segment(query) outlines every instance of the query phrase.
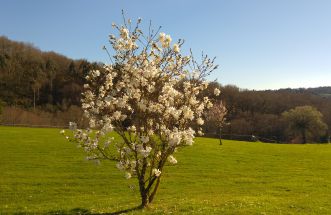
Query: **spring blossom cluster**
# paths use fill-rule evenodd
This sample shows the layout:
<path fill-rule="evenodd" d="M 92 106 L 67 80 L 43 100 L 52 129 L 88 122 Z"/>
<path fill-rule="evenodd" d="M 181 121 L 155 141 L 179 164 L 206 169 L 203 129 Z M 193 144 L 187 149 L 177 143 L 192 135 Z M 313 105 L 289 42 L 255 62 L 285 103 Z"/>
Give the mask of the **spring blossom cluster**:
<path fill-rule="evenodd" d="M 208 83 L 203 79 L 206 74 L 215 68 L 213 61 L 206 57 L 200 65 L 190 56 L 185 56 L 180 53 L 183 40 L 173 43 L 171 36 L 161 32 L 143 34 L 139 27 L 140 20 L 138 20 L 137 26 L 132 28 L 131 21 L 122 26 L 112 25 L 118 31 L 118 35 L 110 35 L 109 39 L 112 49 L 112 64 L 105 65 L 103 69 L 91 71 L 86 78 L 85 90 L 83 94 L 82 105 L 85 115 L 89 120 L 89 129 L 77 129 L 76 123 L 71 123 L 70 128 L 75 131 L 73 138 L 87 153 L 88 159 L 95 160 L 107 159 L 117 161 L 116 167 L 123 172 L 126 179 L 136 176 L 138 178 L 141 191 L 150 189 L 154 183 L 163 173 L 164 164 L 176 164 L 177 160 L 173 155 L 177 148 L 193 144 L 196 132 L 202 133 L 200 126 L 204 124 L 203 114 L 205 110 L 211 108 L 213 104 L 209 98 L 199 95 L 208 87 Z M 118 138 L 108 134 L 113 131 L 117 133 Z M 216 88 L 214 94 L 219 95 L 220 91 Z"/>

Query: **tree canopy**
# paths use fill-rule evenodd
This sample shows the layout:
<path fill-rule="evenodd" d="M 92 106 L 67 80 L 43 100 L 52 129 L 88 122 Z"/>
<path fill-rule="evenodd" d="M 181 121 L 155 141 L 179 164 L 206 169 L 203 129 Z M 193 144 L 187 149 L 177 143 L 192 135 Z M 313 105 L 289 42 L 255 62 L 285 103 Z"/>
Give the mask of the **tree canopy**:
<path fill-rule="evenodd" d="M 289 131 L 294 135 L 300 135 L 302 143 L 307 143 L 308 138 L 313 138 L 326 132 L 327 126 L 322 120 L 322 115 L 316 108 L 309 106 L 300 106 L 285 112 L 282 115 L 286 122 L 287 122 Z"/>

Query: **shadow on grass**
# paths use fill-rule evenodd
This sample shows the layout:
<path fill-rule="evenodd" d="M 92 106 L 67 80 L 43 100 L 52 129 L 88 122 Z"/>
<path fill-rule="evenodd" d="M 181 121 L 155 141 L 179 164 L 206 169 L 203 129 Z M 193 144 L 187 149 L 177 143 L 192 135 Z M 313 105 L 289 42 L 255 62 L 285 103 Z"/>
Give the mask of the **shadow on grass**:
<path fill-rule="evenodd" d="M 137 210 L 141 210 L 142 209 L 141 206 L 137 206 L 132 208 L 127 209 L 114 212 L 110 213 L 103 213 L 101 214 L 103 215 L 116 215 L 123 214 Z M 98 215 L 102 215 L 100 214 L 98 214 Z"/>
<path fill-rule="evenodd" d="M 93 213 L 90 211 L 86 209 L 82 208 L 75 208 L 68 211 L 66 210 L 57 210 L 48 212 L 47 215 L 83 215 L 118 215 L 123 214 L 137 210 L 140 210 L 141 208 L 142 207 L 138 206 L 136 207 L 135 207 L 118 211 L 106 213 Z"/>
<path fill-rule="evenodd" d="M 67 210 L 57 210 L 51 211 L 45 214 L 50 215 L 67 215 L 71 214 L 84 215 L 89 215 L 93 214 L 88 210 L 83 208 L 73 208 L 75 209 Z"/>

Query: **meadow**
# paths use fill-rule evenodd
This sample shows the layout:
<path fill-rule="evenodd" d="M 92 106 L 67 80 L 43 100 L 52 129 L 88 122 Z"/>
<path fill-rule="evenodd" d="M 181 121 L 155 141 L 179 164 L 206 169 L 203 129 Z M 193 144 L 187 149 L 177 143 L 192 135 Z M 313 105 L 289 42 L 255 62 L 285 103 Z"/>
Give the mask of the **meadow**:
<path fill-rule="evenodd" d="M 127 214 L 331 214 L 331 145 L 316 144 L 296 145 L 274 144 L 231 141 L 224 140 L 222 146 L 217 139 L 203 138 L 197 138 L 193 146 L 181 149 L 175 155 L 179 162 L 176 166 L 167 165 L 163 173 L 161 185 L 155 200 L 149 208 L 141 211 L 135 209 Z M 132 208 L 140 204 L 140 200 L 135 179 L 124 180 L 124 175 L 115 168 L 115 164 L 111 162 L 103 162 L 99 165 L 85 159 L 84 152 L 75 145 L 66 141 L 59 133 L 59 129 L 4 127 L 0 127 L 0 214 L 100 214 L 115 213 Z"/>

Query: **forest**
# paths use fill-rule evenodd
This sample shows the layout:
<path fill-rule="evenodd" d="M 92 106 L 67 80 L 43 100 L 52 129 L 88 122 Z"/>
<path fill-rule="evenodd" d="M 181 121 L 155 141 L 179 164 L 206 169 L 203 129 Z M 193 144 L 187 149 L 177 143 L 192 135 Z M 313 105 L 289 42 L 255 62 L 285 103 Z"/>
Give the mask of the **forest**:
<path fill-rule="evenodd" d="M 90 62 L 84 59 L 74 60 L 54 52 L 44 52 L 31 44 L 13 41 L 3 36 L 0 39 L 0 104 L 2 111 L 0 124 L 25 125 L 65 126 L 70 121 L 76 121 L 82 126 L 86 123 L 82 117 L 82 112 L 80 108 L 80 99 L 85 77 L 91 69 L 101 69 L 103 65 L 99 62 Z M 265 142 L 299 142 L 297 135 L 288 129 L 288 122 L 284 120 L 283 113 L 298 106 L 309 106 L 313 107 L 322 114 L 322 119 L 328 128 L 317 134 L 310 133 L 308 137 L 310 142 L 328 142 L 331 131 L 331 87 L 269 90 L 260 91 L 243 89 L 233 85 L 222 86 L 219 82 L 211 82 L 210 89 L 218 86 L 221 90 L 221 96 L 213 98 L 222 101 L 227 110 L 225 122 L 222 127 L 222 136 L 227 139 L 238 139 L 249 140 L 253 137 Z M 206 120 L 204 128 L 207 136 L 218 136 L 220 131 L 217 125 L 211 121 Z"/>

